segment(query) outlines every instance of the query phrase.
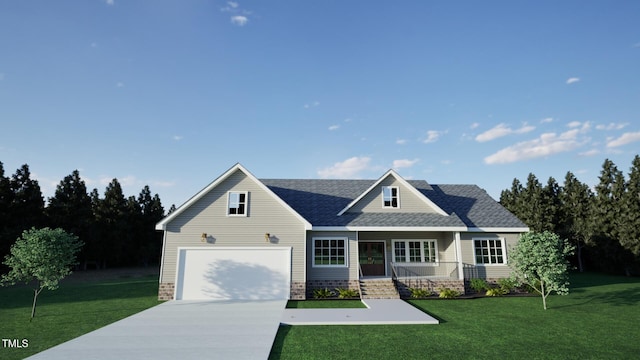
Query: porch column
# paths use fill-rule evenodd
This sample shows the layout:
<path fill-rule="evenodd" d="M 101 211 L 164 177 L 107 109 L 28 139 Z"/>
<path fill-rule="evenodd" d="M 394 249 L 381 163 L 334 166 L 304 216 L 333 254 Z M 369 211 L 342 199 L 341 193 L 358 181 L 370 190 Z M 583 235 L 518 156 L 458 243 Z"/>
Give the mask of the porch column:
<path fill-rule="evenodd" d="M 461 239 L 460 232 L 455 232 L 454 235 L 454 241 L 458 266 L 458 279 L 460 280 L 464 280 L 464 271 L 462 258 Z"/>

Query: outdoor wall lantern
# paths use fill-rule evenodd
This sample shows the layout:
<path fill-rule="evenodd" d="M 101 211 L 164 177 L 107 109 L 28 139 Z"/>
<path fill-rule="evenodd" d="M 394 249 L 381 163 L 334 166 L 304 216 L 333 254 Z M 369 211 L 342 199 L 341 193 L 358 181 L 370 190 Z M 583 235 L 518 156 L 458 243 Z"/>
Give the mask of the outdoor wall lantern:
<path fill-rule="evenodd" d="M 270 241 L 271 236 L 270 233 L 265 233 L 265 242 L 269 243 Z"/>
<path fill-rule="evenodd" d="M 206 242 L 207 238 L 207 234 L 206 233 L 202 233 L 201 238 L 201 242 Z"/>

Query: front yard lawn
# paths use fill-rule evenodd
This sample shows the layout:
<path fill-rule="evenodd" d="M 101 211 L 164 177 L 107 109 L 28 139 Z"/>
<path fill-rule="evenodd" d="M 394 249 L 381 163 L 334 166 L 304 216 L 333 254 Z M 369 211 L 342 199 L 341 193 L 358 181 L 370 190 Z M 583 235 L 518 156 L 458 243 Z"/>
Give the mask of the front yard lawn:
<path fill-rule="evenodd" d="M 22 340 L 27 340 L 28 346 L 19 348 L 10 347 L 0 344 L 0 359 L 21 359 L 109 324 L 158 304 L 157 295 L 158 275 L 138 278 L 114 279 L 98 282 L 77 282 L 63 283 L 59 289 L 54 291 L 44 290 L 39 296 L 35 319 L 29 322 L 33 292 L 30 288 L 23 286 L 0 288 L 0 338 L 9 340 L 18 339 L 22 345 Z"/>
<path fill-rule="evenodd" d="M 638 329 L 640 322 L 640 279 L 591 274 L 572 274 L 571 293 L 567 296 L 553 296 L 549 298 L 549 309 L 544 311 L 539 297 L 511 297 L 458 300 L 411 300 L 410 303 L 440 320 L 440 325 L 306 326 L 281 326 L 271 352 L 270 359 L 356 359 L 365 358 L 388 359 L 496 359 L 625 359 L 636 358 L 640 352 Z"/>

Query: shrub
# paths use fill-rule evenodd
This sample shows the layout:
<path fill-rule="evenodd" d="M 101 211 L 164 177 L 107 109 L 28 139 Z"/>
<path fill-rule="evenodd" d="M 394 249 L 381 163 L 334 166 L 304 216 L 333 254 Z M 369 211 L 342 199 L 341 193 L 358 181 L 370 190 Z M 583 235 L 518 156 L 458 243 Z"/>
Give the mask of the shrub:
<path fill-rule="evenodd" d="M 501 287 L 493 287 L 495 288 L 491 288 L 486 291 L 486 296 L 494 297 L 501 296 L 502 296 L 508 293 L 508 291 L 507 291 Z"/>
<path fill-rule="evenodd" d="M 516 285 L 514 281 L 508 278 L 502 278 L 497 281 L 499 287 L 503 290 L 505 294 L 511 293 L 516 286 Z"/>
<path fill-rule="evenodd" d="M 437 289 L 439 290 L 439 297 L 442 298 L 455 298 L 460 296 L 461 294 L 460 292 L 449 288 L 443 288 L 445 287 Z"/>
<path fill-rule="evenodd" d="M 338 297 L 342 299 L 347 298 L 351 298 L 358 297 L 358 291 L 354 290 L 355 289 L 341 288 L 336 288 L 336 290 L 338 293 Z"/>
<path fill-rule="evenodd" d="M 327 288 L 322 288 L 320 289 L 315 289 L 313 292 L 313 297 L 316 299 L 323 299 L 334 296 L 335 295 L 333 291 L 332 291 Z"/>
<path fill-rule="evenodd" d="M 411 293 L 411 298 L 425 298 L 431 296 L 432 292 L 431 291 L 427 289 L 417 288 L 410 288 L 408 289 Z"/>
<path fill-rule="evenodd" d="M 472 278 L 470 281 L 470 286 L 475 292 L 479 292 L 488 290 L 489 288 L 488 284 L 485 279 L 477 278 Z"/>

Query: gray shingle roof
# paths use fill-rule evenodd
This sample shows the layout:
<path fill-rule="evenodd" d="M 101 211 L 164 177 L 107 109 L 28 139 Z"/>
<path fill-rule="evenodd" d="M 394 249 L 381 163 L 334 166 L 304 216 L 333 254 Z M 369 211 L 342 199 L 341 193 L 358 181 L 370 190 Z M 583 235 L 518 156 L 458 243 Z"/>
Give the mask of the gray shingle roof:
<path fill-rule="evenodd" d="M 277 179 L 259 179 L 272 191 L 314 226 L 340 226 L 429 227 L 478 227 L 525 228 L 525 224 L 494 200 L 482 189 L 475 185 L 432 185 L 422 180 L 411 180 L 407 182 L 446 212 L 449 216 L 430 213 L 345 213 L 341 216 L 336 216 L 340 211 L 374 184 L 375 180 L 278 179 Z"/>

